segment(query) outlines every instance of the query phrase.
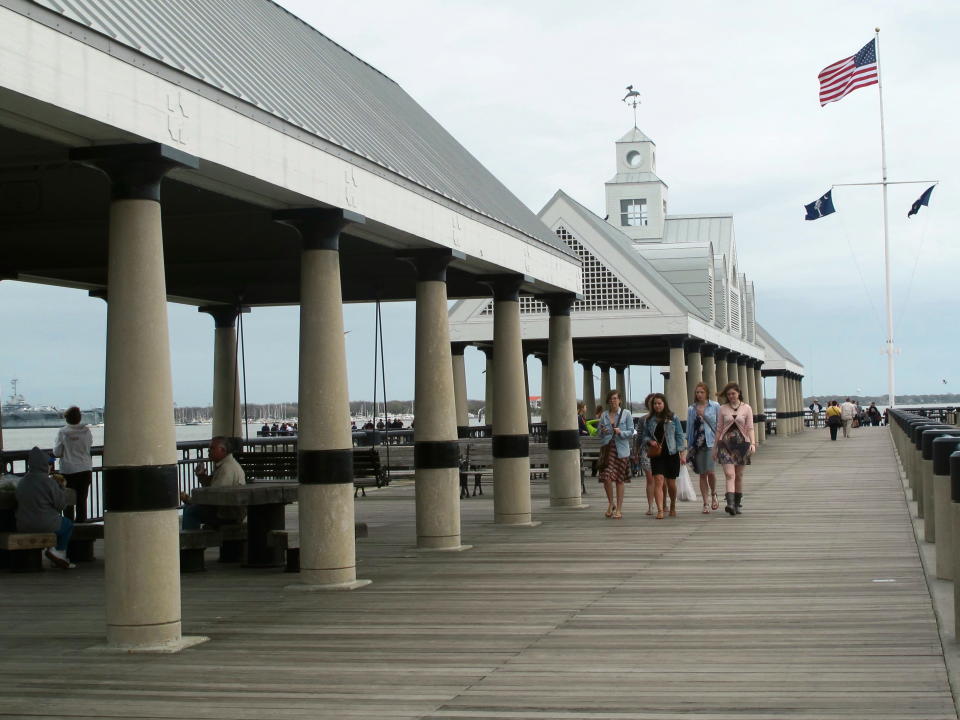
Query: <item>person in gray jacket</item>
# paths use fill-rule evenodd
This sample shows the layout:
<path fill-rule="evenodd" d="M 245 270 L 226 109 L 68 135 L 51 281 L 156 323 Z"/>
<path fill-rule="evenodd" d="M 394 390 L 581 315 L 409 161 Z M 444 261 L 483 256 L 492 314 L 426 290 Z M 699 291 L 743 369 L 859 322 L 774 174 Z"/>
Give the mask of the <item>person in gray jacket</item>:
<path fill-rule="evenodd" d="M 16 513 L 17 528 L 19 532 L 30 533 L 55 533 L 57 540 L 56 547 L 45 549 L 45 556 L 56 566 L 63 569 L 68 569 L 77 567 L 68 558 L 66 552 L 73 529 L 73 522 L 60 514 L 68 503 L 68 495 L 62 486 L 48 474 L 48 455 L 35 446 L 30 452 L 28 458 L 28 471 L 19 481 L 16 487 L 17 508 Z"/>

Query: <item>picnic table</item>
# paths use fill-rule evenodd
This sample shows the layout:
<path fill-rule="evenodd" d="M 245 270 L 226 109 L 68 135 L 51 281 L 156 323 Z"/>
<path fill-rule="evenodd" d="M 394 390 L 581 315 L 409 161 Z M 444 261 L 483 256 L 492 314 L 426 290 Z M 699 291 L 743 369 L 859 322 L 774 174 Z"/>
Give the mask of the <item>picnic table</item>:
<path fill-rule="evenodd" d="M 194 489 L 191 495 L 191 502 L 209 505 L 247 508 L 247 531 L 246 554 L 243 565 L 247 567 L 279 567 L 284 565 L 283 551 L 268 544 L 271 531 L 285 529 L 285 505 L 297 501 L 299 483 L 255 482 L 237 487 L 199 487 Z"/>

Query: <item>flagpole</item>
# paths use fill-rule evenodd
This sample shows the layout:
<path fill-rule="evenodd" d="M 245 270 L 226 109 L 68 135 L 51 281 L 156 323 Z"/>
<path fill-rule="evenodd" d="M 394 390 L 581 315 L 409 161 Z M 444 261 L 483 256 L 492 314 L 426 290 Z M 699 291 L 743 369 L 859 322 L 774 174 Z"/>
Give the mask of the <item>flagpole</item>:
<path fill-rule="evenodd" d="M 890 246 L 888 224 L 888 195 L 887 168 L 885 144 L 885 130 L 883 109 L 882 78 L 879 45 L 879 26 L 875 30 L 875 41 L 880 109 L 882 175 L 882 194 L 884 245 L 885 279 L 885 290 L 887 333 L 886 347 L 888 376 L 888 406 L 892 408 L 895 404 L 894 342 L 891 281 L 890 254 Z"/>

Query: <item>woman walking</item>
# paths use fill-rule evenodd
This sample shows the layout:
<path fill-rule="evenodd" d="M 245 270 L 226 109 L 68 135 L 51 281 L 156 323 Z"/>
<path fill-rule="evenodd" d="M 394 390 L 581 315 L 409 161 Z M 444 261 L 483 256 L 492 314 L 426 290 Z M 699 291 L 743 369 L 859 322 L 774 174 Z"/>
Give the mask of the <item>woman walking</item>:
<path fill-rule="evenodd" d="M 825 420 L 830 432 L 831 440 L 836 442 L 838 431 L 842 424 L 841 410 L 837 400 L 830 400 L 825 413 Z"/>
<path fill-rule="evenodd" d="M 601 414 L 598 434 L 603 440 L 602 445 L 608 445 L 612 443 L 606 467 L 601 471 L 599 479 L 603 484 L 608 500 L 608 508 L 604 516 L 608 518 L 622 519 L 622 513 L 624 497 L 624 484 L 630 481 L 630 439 L 634 434 L 634 425 L 630 411 L 621 407 L 622 400 L 618 391 L 613 389 L 606 396 L 607 411 Z"/>
<path fill-rule="evenodd" d="M 669 516 L 676 516 L 676 480 L 682 464 L 686 462 L 686 440 L 680 421 L 669 408 L 665 396 L 661 393 L 655 393 L 650 401 L 651 412 L 645 419 L 643 430 L 643 441 L 651 460 L 651 467 L 655 483 L 655 497 L 657 505 L 656 519 L 664 519 L 665 500 L 664 492 L 665 486 L 670 500 Z"/>
<path fill-rule="evenodd" d="M 648 508 L 645 515 L 655 515 L 655 482 L 647 449 L 647 445 L 643 441 L 643 431 L 638 431 L 635 435 L 633 453 L 634 461 L 644 476 L 646 481 L 645 486 Z M 651 410 L 650 402 L 654 394 L 650 392 L 644 401 L 644 406 L 647 412 L 639 422 L 635 423 L 635 427 L 643 428 Z"/>
<path fill-rule="evenodd" d="M 754 436 L 753 411 L 751 407 L 742 401 L 739 384 L 731 382 L 726 385 L 719 396 L 725 400 L 718 413 L 718 424 L 713 454 L 714 459 L 722 465 L 726 481 L 726 504 L 725 511 L 731 515 L 741 514 L 741 505 L 743 494 L 743 475 L 745 466 L 750 464 L 750 456 L 756 449 Z"/>
<path fill-rule="evenodd" d="M 687 416 L 688 442 L 688 455 L 692 461 L 694 471 L 699 475 L 700 490 L 703 503 L 702 514 L 708 514 L 719 507 L 716 491 L 716 481 L 712 451 L 715 441 L 720 404 L 709 399 L 709 389 L 705 383 L 701 382 L 695 386 L 694 403 L 689 406 Z"/>

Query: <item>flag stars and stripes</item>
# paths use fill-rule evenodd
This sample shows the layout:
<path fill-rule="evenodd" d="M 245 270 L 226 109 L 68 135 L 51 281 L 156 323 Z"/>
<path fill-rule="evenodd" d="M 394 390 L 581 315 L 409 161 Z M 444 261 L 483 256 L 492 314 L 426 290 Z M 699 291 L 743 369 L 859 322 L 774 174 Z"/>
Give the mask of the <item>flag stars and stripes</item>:
<path fill-rule="evenodd" d="M 820 103 L 822 107 L 830 102 L 838 101 L 856 89 L 878 83 L 878 68 L 876 52 L 876 43 L 875 39 L 869 42 L 854 55 L 836 62 L 823 69 L 818 76 L 820 84 Z"/>

